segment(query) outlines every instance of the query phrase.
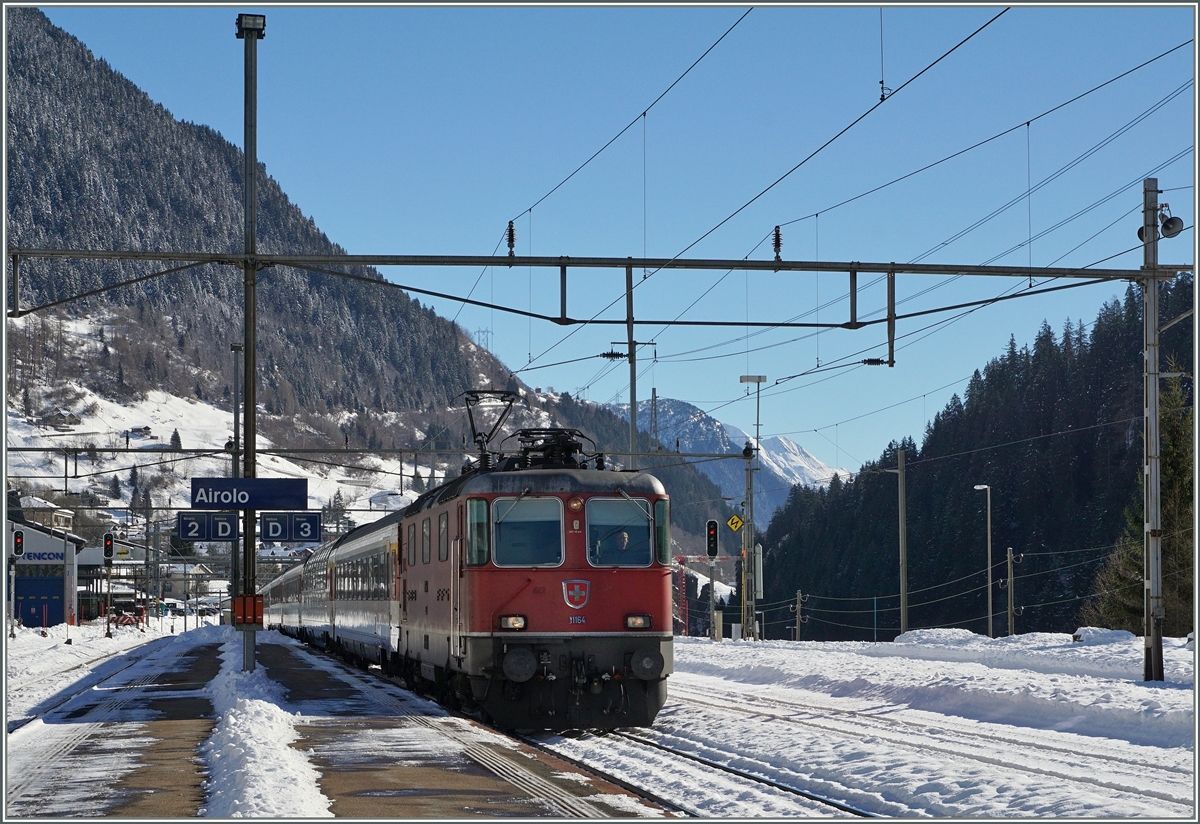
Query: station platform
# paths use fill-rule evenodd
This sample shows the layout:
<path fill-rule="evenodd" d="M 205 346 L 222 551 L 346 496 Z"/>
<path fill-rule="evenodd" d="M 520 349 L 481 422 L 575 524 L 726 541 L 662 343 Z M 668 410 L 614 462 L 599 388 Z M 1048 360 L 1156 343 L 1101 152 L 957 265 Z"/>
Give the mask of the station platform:
<path fill-rule="evenodd" d="M 255 673 L 240 673 L 241 638 L 230 628 L 211 628 L 210 635 L 222 638 L 173 651 L 174 643 L 159 644 L 140 662 L 90 688 L 28 727 L 10 735 L 5 818 L 80 816 L 155 818 L 297 816 L 297 810 L 278 800 L 304 796 L 325 805 L 323 816 L 373 819 L 657 816 L 663 812 L 622 789 L 465 718 L 452 716 L 436 705 L 371 672 L 357 670 L 272 632 L 257 633 Z M 225 751 L 254 749 L 253 732 L 233 747 L 231 724 L 242 723 L 236 690 L 250 683 L 249 693 L 273 712 L 288 719 L 291 740 L 259 754 L 260 761 Z M 312 786 L 296 786 L 284 766 L 306 760 Z M 222 759 L 245 759 L 232 766 Z M 272 781 L 294 784 L 272 788 Z M 311 802 L 300 814 L 312 814 Z"/>

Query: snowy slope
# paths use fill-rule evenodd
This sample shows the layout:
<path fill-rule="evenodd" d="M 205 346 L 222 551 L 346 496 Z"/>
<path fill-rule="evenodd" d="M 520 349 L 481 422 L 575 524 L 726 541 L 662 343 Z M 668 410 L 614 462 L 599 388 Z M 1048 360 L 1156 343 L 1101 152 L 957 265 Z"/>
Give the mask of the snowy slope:
<path fill-rule="evenodd" d="M 174 521 L 174 510 L 190 508 L 192 477 L 230 477 L 232 459 L 223 449 L 233 434 L 232 415 L 207 403 L 152 391 L 145 400 L 125 406 L 98 396 L 82 385 L 72 387 L 79 398 L 69 406 L 82 421 L 66 433 L 35 424 L 10 406 L 6 411 L 5 430 L 10 479 L 33 479 L 63 490 L 63 453 L 12 452 L 13 447 L 52 447 L 72 452 L 65 487 L 75 493 L 91 493 L 110 503 L 110 515 L 123 518 L 131 497 L 130 470 L 136 464 L 143 492 L 150 483 L 157 518 Z M 413 463 L 367 456 L 360 463 L 378 472 L 366 474 L 352 468 L 303 463 L 261 453 L 257 459 L 259 477 L 308 478 L 308 509 L 321 509 L 340 491 L 349 508 L 356 523 L 368 523 L 384 514 L 383 509 L 396 509 L 416 499 L 416 493 L 411 490 Z M 172 433 L 178 431 L 182 449 L 212 449 L 212 455 L 194 455 L 172 452 L 168 447 Z M 129 434 L 128 447 L 144 450 L 144 454 L 105 451 L 126 448 L 126 431 L 149 426 L 151 435 Z M 110 486 L 113 476 L 120 482 L 120 495 L 112 498 Z M 401 471 L 409 481 L 402 495 L 392 495 L 401 484 Z M 259 433 L 258 449 L 270 448 L 271 442 Z M 95 446 L 94 459 L 89 456 L 89 445 Z M 74 451 L 79 450 L 77 477 Z M 422 475 L 428 480 L 429 468 L 424 465 Z M 139 533 L 131 532 L 128 536 L 132 541 Z"/>

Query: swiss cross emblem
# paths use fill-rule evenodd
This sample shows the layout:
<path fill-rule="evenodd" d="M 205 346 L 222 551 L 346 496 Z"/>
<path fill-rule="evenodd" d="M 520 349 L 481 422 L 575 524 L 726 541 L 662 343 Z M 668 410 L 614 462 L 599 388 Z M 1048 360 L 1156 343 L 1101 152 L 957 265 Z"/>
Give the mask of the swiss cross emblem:
<path fill-rule="evenodd" d="M 579 609 L 585 606 L 588 602 L 590 586 L 590 582 L 586 580 L 575 579 L 563 581 L 563 588 L 564 598 L 567 605 L 574 609 Z"/>

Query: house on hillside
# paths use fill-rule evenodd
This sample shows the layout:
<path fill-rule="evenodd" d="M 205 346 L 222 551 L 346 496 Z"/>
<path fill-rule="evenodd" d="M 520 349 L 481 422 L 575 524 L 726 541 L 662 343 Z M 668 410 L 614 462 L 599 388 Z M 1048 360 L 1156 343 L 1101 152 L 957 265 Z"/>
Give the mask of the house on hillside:
<path fill-rule="evenodd" d="M 41 412 L 37 417 L 35 422 L 39 426 L 57 428 L 55 429 L 78 425 L 82 422 L 81 419 L 69 410 L 58 407 L 49 407 Z"/>
<path fill-rule="evenodd" d="M 62 508 L 51 502 L 35 496 L 25 496 L 20 498 L 20 506 L 26 520 L 49 528 L 70 531 L 73 527 L 73 520 L 74 514 L 71 510 Z"/>

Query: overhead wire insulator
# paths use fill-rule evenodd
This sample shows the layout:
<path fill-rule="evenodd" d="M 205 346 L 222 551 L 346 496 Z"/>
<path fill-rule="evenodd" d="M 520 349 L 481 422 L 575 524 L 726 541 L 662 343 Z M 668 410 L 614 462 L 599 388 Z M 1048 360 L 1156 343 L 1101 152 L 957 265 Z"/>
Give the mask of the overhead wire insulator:
<path fill-rule="evenodd" d="M 506 232 L 506 237 L 508 249 L 508 254 L 510 257 L 514 256 L 515 238 L 515 230 L 513 221 L 509 221 Z"/>
<path fill-rule="evenodd" d="M 887 361 L 882 358 L 867 358 L 862 361 L 863 365 L 874 366 L 882 366 L 887 365 Z"/>
<path fill-rule="evenodd" d="M 774 236 L 773 243 L 775 255 L 775 261 L 781 261 L 781 255 L 780 257 L 782 243 L 780 226 L 774 226 Z"/>

